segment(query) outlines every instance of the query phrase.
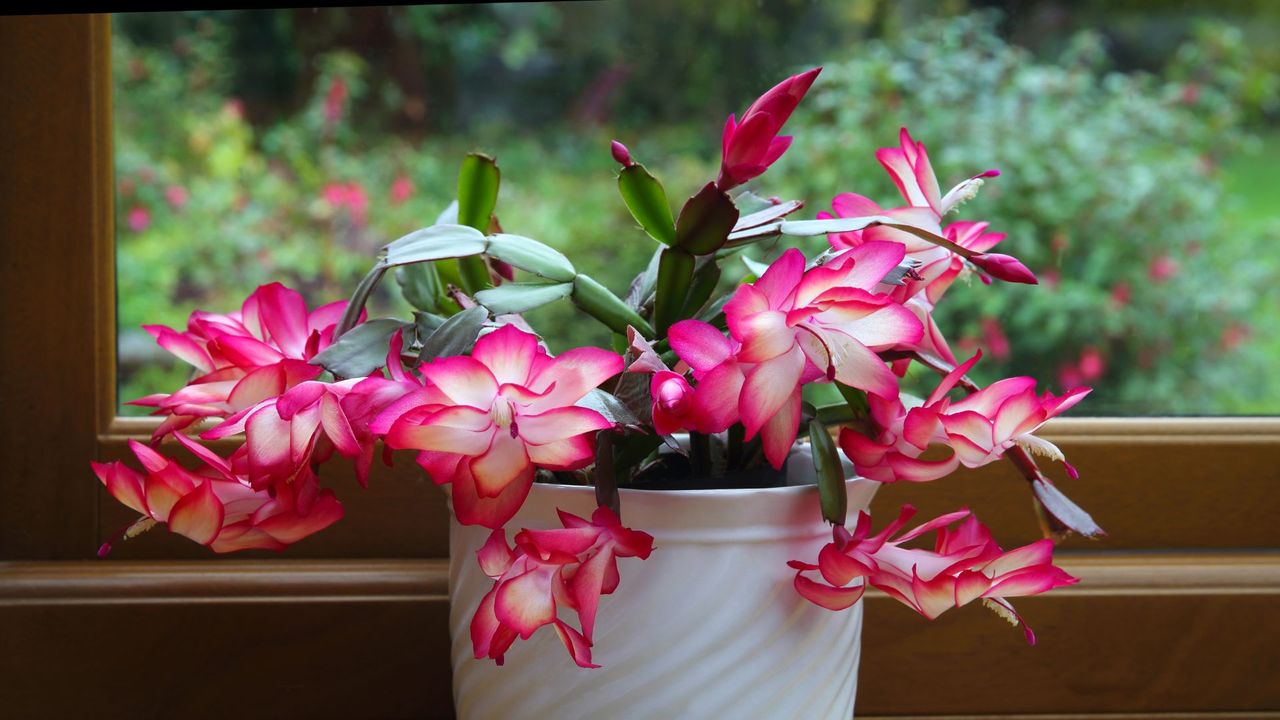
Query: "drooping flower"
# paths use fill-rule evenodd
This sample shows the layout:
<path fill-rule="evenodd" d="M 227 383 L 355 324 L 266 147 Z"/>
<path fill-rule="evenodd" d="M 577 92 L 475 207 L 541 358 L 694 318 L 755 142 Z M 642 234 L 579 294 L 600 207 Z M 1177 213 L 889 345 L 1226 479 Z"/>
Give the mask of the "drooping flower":
<path fill-rule="evenodd" d="M 876 432 L 870 437 L 852 428 L 843 428 L 840 437 L 840 446 L 861 475 L 883 482 L 904 481 L 923 482 L 946 476 L 960 464 L 973 468 L 993 462 L 1015 445 L 1066 464 L 1065 458 L 1055 444 L 1031 434 L 1046 421 L 1070 408 L 1091 391 L 1087 387 L 1077 387 L 1059 398 L 1047 393 L 1042 398 L 1035 395 L 1035 378 L 1023 377 L 1005 379 L 957 401 L 950 400 L 947 395 L 982 356 L 981 351 L 948 373 L 922 405 L 907 410 L 901 401 L 869 396 L 868 401 Z M 930 461 L 919 460 L 920 456 L 931 446 L 950 447 L 955 452 L 946 458 Z"/>
<path fill-rule="evenodd" d="M 947 395 L 981 357 L 979 353 L 965 363 L 956 368 L 943 379 L 922 405 L 907 410 L 899 397 L 888 399 L 872 394 L 868 395 L 870 420 L 876 427 L 875 437 L 870 437 L 851 427 L 842 428 L 839 438 L 840 447 L 853 464 L 859 475 L 882 482 L 927 482 L 946 476 L 957 468 L 959 460 L 954 452 L 945 458 L 937 460 L 920 460 L 920 456 L 933 445 L 950 446 L 949 440 L 942 422 L 942 415 L 948 404 Z"/>
<path fill-rule="evenodd" d="M 595 668 L 591 655 L 592 639 L 600 597 L 615 591 L 620 581 L 616 558 L 635 557 L 646 559 L 652 551 L 653 536 L 622 526 L 617 514 L 602 506 L 594 512 L 590 521 L 559 510 L 563 529 L 523 530 L 514 537 L 514 548 L 508 546 L 504 530 L 495 529 L 477 555 L 482 570 L 496 581 L 493 588 L 484 596 L 469 626 L 476 658 L 492 658 L 499 666 L 516 638 L 527 639 L 544 625 L 552 625 L 575 663 L 583 668 Z M 581 629 L 575 628 L 556 617 L 560 605 L 577 613 Z"/>
<path fill-rule="evenodd" d="M 978 599 L 1013 625 L 1022 625 L 1028 643 L 1035 644 L 1035 635 L 1020 618 L 1007 598 L 1034 595 L 1079 581 L 1052 563 L 1053 541 L 1044 539 L 1005 553 L 994 541 L 988 529 L 966 510 L 946 514 L 890 539 L 915 514 L 915 507 L 904 506 L 898 518 L 878 534 L 870 536 L 870 515 L 860 513 L 853 533 L 838 525 L 833 530 L 833 541 L 821 549 L 817 564 L 795 561 L 788 562 L 797 572 L 793 586 L 803 597 L 828 610 L 843 610 L 858 602 L 868 584 L 878 588 L 931 620 L 948 610 Z M 934 550 L 906 548 L 902 545 L 929 532 L 937 532 Z M 822 581 L 807 576 L 816 570 Z"/>
<path fill-rule="evenodd" d="M 365 485 L 374 439 L 366 433 L 364 438 L 358 437 L 343 409 L 343 400 L 361 380 L 352 379 L 335 383 L 308 381 L 235 414 L 200 436 L 208 441 L 240 434 L 245 434 L 250 473 L 256 487 L 291 481 L 298 473 L 305 472 L 313 465 L 324 462 L 335 450 L 345 457 L 367 459 L 356 466 L 359 479 Z"/>
<path fill-rule="evenodd" d="M 1062 452 L 1053 443 L 1031 434 L 1049 419 L 1068 410 L 1092 391 L 1087 387 L 1076 387 L 1059 397 L 1046 392 L 1043 396 L 1036 396 L 1034 377 L 1005 378 L 948 406 L 941 417 L 949 441 L 962 465 L 972 468 L 983 466 L 1002 456 L 1007 449 L 1017 444 L 1032 453 L 1065 462 Z"/>
<path fill-rule="evenodd" d="M 727 119 L 722 139 L 722 164 L 717 184 L 720 190 L 725 191 L 759 176 L 787 150 L 793 137 L 777 135 L 821 71 L 820 67 L 788 78 L 772 88 L 750 105 L 738 122 L 732 114 Z"/>
<path fill-rule="evenodd" d="M 912 346 L 920 340 L 924 328 L 914 315 L 887 295 L 872 293 L 872 289 L 904 259 L 903 246 L 891 242 L 868 242 L 843 254 L 826 265 L 806 270 L 804 256 L 796 249 L 787 250 L 755 283 L 740 286 L 724 309 L 730 335 L 740 344 L 734 356 L 745 374 L 737 407 L 749 439 L 761 430 L 766 457 L 776 467 L 781 467 L 796 436 L 800 414 L 800 388 L 804 382 L 831 379 L 889 398 L 898 395 L 897 379 L 874 351 L 901 345 Z M 685 358 L 696 369 L 695 361 Z"/>
<path fill-rule="evenodd" d="M 145 471 L 140 473 L 121 462 L 93 463 L 93 470 L 113 497 L 152 521 L 166 524 L 171 531 L 181 534 L 220 553 L 249 549 L 281 549 L 329 526 L 343 517 L 342 507 L 330 490 L 320 488 L 314 474 L 308 471 L 270 489 L 255 489 L 244 474 L 235 470 L 243 456 L 224 459 L 179 433 L 176 438 L 202 462 L 196 470 L 189 470 L 145 445 L 131 440 L 129 445 Z"/>
<path fill-rule="evenodd" d="M 574 406 L 584 395 L 624 368 L 620 355 L 590 347 L 573 349 L 553 358 L 539 345 L 537 337 L 508 324 L 478 339 L 471 355 L 441 358 L 420 366 L 422 377 L 441 395 L 439 399 L 404 412 L 392 420 L 374 422 L 375 433 L 386 426 L 386 441 L 393 448 L 420 450 L 418 461 L 438 484 L 451 483 L 455 511 L 460 522 L 498 528 L 518 510 L 533 483 L 535 469 L 574 470 L 588 465 L 594 458 L 593 432 L 609 427 L 612 423 L 595 410 Z"/>
<path fill-rule="evenodd" d="M 227 417 L 317 376 L 324 370 L 308 361 L 332 343 L 333 331 L 347 305 L 343 300 L 308 311 L 301 294 L 276 282 L 260 287 L 246 299 L 238 312 L 223 314 L 195 311 L 191 315 L 184 333 L 159 325 L 144 326 L 161 347 L 194 367 L 198 376 L 178 392 L 154 394 L 132 401 L 128 404 L 157 408 L 153 414 L 167 416 L 153 435 L 154 442 L 205 417 Z"/>

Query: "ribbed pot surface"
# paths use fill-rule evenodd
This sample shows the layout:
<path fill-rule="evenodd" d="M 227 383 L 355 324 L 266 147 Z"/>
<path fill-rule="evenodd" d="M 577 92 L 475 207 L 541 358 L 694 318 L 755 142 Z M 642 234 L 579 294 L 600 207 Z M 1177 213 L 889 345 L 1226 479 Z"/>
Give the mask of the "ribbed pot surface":
<path fill-rule="evenodd" d="M 842 612 L 829 612 L 802 599 L 792 588 L 794 573 L 785 563 L 793 558 L 812 562 L 831 535 L 820 514 L 815 485 L 746 490 L 664 491 L 622 490 L 622 524 L 654 535 L 655 549 L 649 560 L 619 559 L 621 583 L 616 593 L 602 598 L 595 629 L 593 659 L 602 669 L 581 669 L 572 662 L 551 627 L 541 628 L 529 641 L 516 641 L 500 668 L 488 659 L 474 660 L 469 630 L 471 615 L 493 582 L 480 571 L 475 554 L 489 535 L 485 528 L 452 524 L 450 582 L 453 685 L 458 717 L 464 720 L 530 719 L 547 720 L 650 718 L 796 718 L 845 720 L 853 715 L 863 604 Z M 587 518 L 595 507 L 594 491 L 588 487 L 535 484 L 524 506 L 508 526 L 510 535 L 520 528 L 559 528 L 556 507 Z M 879 484 L 857 478 L 848 482 L 850 518 L 866 507 Z M 562 617 L 577 625 L 571 612 Z"/>

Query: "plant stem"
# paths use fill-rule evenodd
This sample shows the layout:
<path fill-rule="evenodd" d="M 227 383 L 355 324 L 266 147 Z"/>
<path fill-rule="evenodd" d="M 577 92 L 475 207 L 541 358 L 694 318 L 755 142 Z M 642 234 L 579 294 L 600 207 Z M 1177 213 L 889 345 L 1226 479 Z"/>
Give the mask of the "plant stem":
<path fill-rule="evenodd" d="M 701 479 L 710 477 L 711 471 L 710 440 L 708 436 L 701 433 L 691 432 L 689 436 L 690 440 L 690 460 L 694 477 Z"/>
<path fill-rule="evenodd" d="M 359 283 L 347 305 L 343 314 L 334 330 L 333 338 L 334 342 L 343 334 L 355 326 L 370 296 L 387 270 L 387 267 L 380 259 Z"/>
<path fill-rule="evenodd" d="M 741 465 L 743 460 L 743 443 L 745 432 L 745 427 L 740 423 L 735 423 L 728 428 L 727 466 L 727 470 L 731 472 L 741 469 Z"/>
<path fill-rule="evenodd" d="M 606 429 L 597 434 L 596 457 L 594 475 L 594 482 L 597 504 L 601 507 L 607 507 L 620 516 L 620 499 L 618 491 L 614 457 L 614 431 Z"/>

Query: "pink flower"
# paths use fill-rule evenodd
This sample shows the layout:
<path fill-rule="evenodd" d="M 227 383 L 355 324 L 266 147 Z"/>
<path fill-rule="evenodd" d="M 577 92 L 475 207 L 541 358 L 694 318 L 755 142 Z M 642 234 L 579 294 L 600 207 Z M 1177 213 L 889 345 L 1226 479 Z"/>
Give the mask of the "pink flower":
<path fill-rule="evenodd" d="M 948 406 L 941 418 L 949 440 L 962 464 L 971 468 L 979 467 L 997 459 L 1010 447 L 1018 445 L 1030 452 L 1064 462 L 1063 454 L 1053 443 L 1032 435 L 1043 423 L 1072 407 L 1092 390 L 1086 387 L 1076 387 L 1059 398 L 1047 392 L 1042 396 L 1036 396 L 1034 377 L 1016 377 L 1001 380 Z"/>
<path fill-rule="evenodd" d="M 1113 307 L 1120 308 L 1126 307 L 1129 304 L 1132 294 L 1130 285 L 1125 282 L 1120 282 L 1113 286 L 1110 296 Z"/>
<path fill-rule="evenodd" d="M 322 198 L 336 211 L 345 210 L 354 224 L 361 226 L 367 223 L 368 197 L 362 185 L 355 181 L 348 183 L 328 183 L 322 190 Z"/>
<path fill-rule="evenodd" d="M 602 506 L 593 513 L 591 522 L 560 510 L 563 529 L 520 531 L 515 537 L 515 548 L 508 547 L 505 532 L 496 528 L 477 556 L 481 567 L 496 583 L 483 598 L 470 624 L 475 658 L 492 658 L 499 666 L 516 638 L 527 639 L 542 626 L 552 625 L 575 663 L 584 668 L 598 667 L 591 659 L 592 638 L 600 597 L 615 591 L 620 581 L 616 560 L 621 557 L 649 557 L 654 539 L 646 533 L 625 528 L 611 510 Z M 559 605 L 578 613 L 581 631 L 556 617 Z"/>
<path fill-rule="evenodd" d="M 408 200 L 412 195 L 414 190 L 414 186 L 411 179 L 403 173 L 396 176 L 392 183 L 390 191 L 390 197 L 392 204 L 397 205 L 402 204 Z"/>
<path fill-rule="evenodd" d="M 197 311 L 191 313 L 185 333 L 157 325 L 144 326 L 161 347 L 194 367 L 199 374 L 191 383 L 173 394 L 157 394 L 134 400 L 130 404 L 156 408 L 155 414 L 168 416 L 153 436 L 154 441 L 203 417 L 225 417 L 282 393 L 300 382 L 313 379 L 323 371 L 308 361 L 332 342 L 333 329 L 347 306 L 343 300 L 308 311 L 302 295 L 275 282 L 258 288 L 247 298 L 238 312 L 219 314 Z"/>
<path fill-rule="evenodd" d="M 309 471 L 268 491 L 254 489 L 242 474 L 232 468 L 241 459 L 235 454 L 229 462 L 180 434 L 177 440 L 198 457 L 202 464 L 196 471 L 188 470 L 143 444 L 130 440 L 129 445 L 146 471 L 141 474 L 121 462 L 93 463 L 93 470 L 113 497 L 153 521 L 167 524 L 170 529 L 220 553 L 248 549 L 281 549 L 329 526 L 343 516 L 342 508 L 330 490 L 320 490 L 314 475 Z"/>
<path fill-rule="evenodd" d="M 796 249 L 787 250 L 754 284 L 740 286 L 724 309 L 731 337 L 740 344 L 735 356 L 738 364 L 747 364 L 738 408 L 749 439 L 762 429 L 766 456 L 775 467 L 781 467 L 794 440 L 799 420 L 801 383 L 830 378 L 888 398 L 898 395 L 897 380 L 874 351 L 901 345 L 913 345 L 921 339 L 923 329 L 917 317 L 886 295 L 870 292 L 904 257 L 901 244 L 869 241 L 826 264 L 806 271 L 804 256 Z M 683 358 L 696 369 L 695 361 Z M 673 336 L 673 347 L 680 353 Z"/>
<path fill-rule="evenodd" d="M 966 510 L 946 514 L 890 540 L 890 536 L 901 528 L 915 513 L 914 507 L 904 506 L 899 517 L 878 534 L 870 537 L 870 516 L 860 512 L 853 534 L 840 525 L 833 528 L 833 542 L 822 548 L 816 565 L 793 560 L 788 564 L 798 571 L 794 583 L 797 592 L 810 601 L 829 610 L 844 610 L 859 601 L 868 583 L 932 620 L 947 610 L 981 598 L 984 604 L 1015 626 L 1021 624 L 1028 643 L 1035 644 L 1035 635 L 1022 621 L 1006 598 L 1034 595 L 1079 581 L 1052 564 L 1053 541 L 1045 539 L 1005 553 L 993 540 L 988 529 Z M 938 536 L 933 551 L 901 547 L 905 543 L 934 530 Z M 817 570 L 822 581 L 807 576 Z"/>
<path fill-rule="evenodd" d="M 255 487 L 289 481 L 330 458 L 334 451 L 355 461 L 357 480 L 366 487 L 377 437 L 371 426 L 378 416 L 407 399 L 414 402 L 437 402 L 442 396 L 416 382 L 403 369 L 400 359 L 403 343 L 402 335 L 397 333 L 391 338 L 386 364 L 389 380 L 377 374 L 333 383 L 312 381 L 304 382 L 235 414 L 202 435 L 202 439 L 213 440 L 243 433 L 246 438 L 245 449 L 251 478 Z"/>
<path fill-rule="evenodd" d="M 443 357 L 418 368 L 424 379 L 440 393 L 441 400 L 412 409 L 390 422 L 385 438 L 390 447 L 420 450 L 418 461 L 438 484 L 451 483 L 455 513 L 462 523 L 501 527 L 519 509 L 533 481 L 535 469 L 574 470 L 590 464 L 594 457 L 593 433 L 612 424 L 598 412 L 573 405 L 587 393 L 624 368 L 621 356 L 595 348 L 576 348 L 553 358 L 539 345 L 537 337 L 508 324 L 479 339 L 470 356 Z"/>
<path fill-rule="evenodd" d="M 976 195 L 985 178 L 999 176 L 999 170 L 988 170 L 971 177 L 952 188 L 945 196 L 941 195 L 937 179 L 923 143 L 914 141 L 905 127 L 900 132 L 900 146 L 896 148 L 883 148 L 877 151 L 876 157 L 889 174 L 905 200 L 913 207 L 931 209 L 937 217 L 941 217 Z"/>
<path fill-rule="evenodd" d="M 1100 352 L 1096 347 L 1088 346 L 1082 352 L 1078 362 L 1078 367 L 1084 382 L 1091 382 L 1096 380 L 1104 374 L 1105 370 L 1105 361 Z"/>
<path fill-rule="evenodd" d="M 149 227 L 151 219 L 150 213 L 148 209 L 142 206 L 134 206 L 128 212 L 126 221 L 129 228 L 132 232 L 140 233 L 144 231 Z"/>
<path fill-rule="evenodd" d="M 788 78 L 768 91 L 754 102 L 743 114 L 739 124 L 732 113 L 727 119 L 722 139 L 722 164 L 717 186 L 723 191 L 744 183 L 760 175 L 782 155 L 791 144 L 792 137 L 777 135 L 821 71 L 820 67 Z"/>
<path fill-rule="evenodd" d="M 255 487 L 290 481 L 299 474 L 328 459 L 335 449 L 345 457 L 366 459 L 358 467 L 359 480 L 365 484 L 374 441 L 371 436 L 359 437 L 343 409 L 342 401 L 361 380 L 355 379 L 336 383 L 307 381 L 286 390 L 282 395 L 266 399 L 227 418 L 224 422 L 202 434 L 202 439 L 213 440 L 240 434 L 245 434 L 250 473 Z"/>
<path fill-rule="evenodd" d="M 176 211 L 180 211 L 185 208 L 189 198 L 188 192 L 183 186 L 174 184 L 167 187 L 164 192 L 166 202 Z"/>
<path fill-rule="evenodd" d="M 1161 283 L 1169 280 L 1176 276 L 1180 269 L 1179 265 L 1176 260 L 1167 255 L 1161 255 L 1152 260 L 1147 271 L 1152 282 Z"/>
<path fill-rule="evenodd" d="M 1219 340 L 1219 346 L 1223 351 L 1230 352 L 1239 348 L 1239 346 L 1249 339 L 1251 332 L 1249 325 L 1242 323 L 1236 322 L 1230 324 L 1222 330 Z"/>
<path fill-rule="evenodd" d="M 669 368 L 652 347 L 634 328 L 628 327 L 629 349 L 636 357 L 626 371 L 650 374 L 651 417 L 655 433 L 662 435 L 669 435 L 684 430 L 711 433 L 725 430 L 732 420 L 726 420 L 722 427 L 720 418 L 709 416 L 695 390 L 686 379 L 687 363 L 679 362 L 675 371 Z M 712 330 L 720 341 L 725 340 L 722 334 Z"/>
<path fill-rule="evenodd" d="M 908 410 L 899 397 L 889 399 L 873 394 L 868 395 L 870 418 L 876 429 L 875 437 L 870 437 L 850 427 L 842 428 L 839 438 L 840 447 L 861 476 L 882 482 L 927 482 L 946 476 L 956 469 L 959 461 L 954 452 L 946 458 L 934 461 L 919 460 L 922 454 L 933 445 L 951 446 L 942 420 L 949 403 L 947 395 L 982 356 L 978 353 L 944 377 L 923 404 Z"/>
<path fill-rule="evenodd" d="M 348 95 L 348 88 L 344 78 L 337 77 L 332 80 L 328 89 L 324 103 L 324 114 L 327 124 L 333 124 L 341 120 Z"/>

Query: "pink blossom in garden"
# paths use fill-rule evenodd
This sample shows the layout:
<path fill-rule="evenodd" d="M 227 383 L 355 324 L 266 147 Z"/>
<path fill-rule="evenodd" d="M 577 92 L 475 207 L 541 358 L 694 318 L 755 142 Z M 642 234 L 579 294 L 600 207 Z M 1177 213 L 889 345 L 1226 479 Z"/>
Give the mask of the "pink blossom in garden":
<path fill-rule="evenodd" d="M 343 509 L 330 490 L 320 490 L 314 474 L 308 471 L 269 490 L 254 488 L 242 474 L 232 468 L 236 458 L 225 460 L 181 434 L 176 438 L 201 461 L 201 467 L 189 470 L 142 444 L 131 440 L 129 445 L 145 471 L 140 473 L 121 462 L 93 463 L 93 470 L 113 497 L 144 516 L 219 553 L 248 549 L 281 549 L 329 526 L 342 517 Z"/>
<path fill-rule="evenodd" d="M 1178 262 L 1173 258 L 1167 255 L 1160 255 L 1153 259 L 1149 265 L 1148 270 L 1149 278 L 1156 283 L 1161 283 L 1169 280 L 1176 276 L 1180 269 Z"/>
<path fill-rule="evenodd" d="M 791 143 L 793 137 L 778 134 L 821 71 L 820 67 L 788 78 L 769 90 L 749 106 L 738 122 L 732 114 L 727 119 L 722 138 L 722 163 L 717 185 L 723 191 L 744 183 L 760 175 L 786 151 Z"/>
<path fill-rule="evenodd" d="M 1224 351 L 1229 352 L 1238 349 L 1244 342 L 1248 340 L 1251 334 L 1251 328 L 1246 324 L 1238 323 L 1232 323 L 1223 329 L 1219 339 L 1219 347 Z"/>
<path fill-rule="evenodd" d="M 412 195 L 414 191 L 414 186 L 412 180 L 405 174 L 401 173 L 396 176 L 392 183 L 390 191 L 390 197 L 392 204 L 399 205 L 407 201 Z"/>
<path fill-rule="evenodd" d="M 594 433 L 612 424 L 596 411 L 575 405 L 582 397 L 624 368 L 620 355 L 592 347 L 574 349 L 552 358 L 533 335 L 508 324 L 478 339 L 470 356 L 442 357 L 418 367 L 422 378 L 441 394 L 439 401 L 414 408 L 396 417 L 385 432 L 390 447 L 420 450 L 418 460 L 437 484 L 451 483 L 455 514 L 462 523 L 498 528 L 515 514 L 530 489 L 536 469 L 575 470 L 590 464 L 594 458 Z"/>
<path fill-rule="evenodd" d="M 1112 305 L 1118 309 L 1126 307 L 1129 303 L 1132 295 L 1131 286 L 1127 283 L 1122 281 L 1113 286 L 1110 295 Z"/>
<path fill-rule="evenodd" d="M 341 120 L 344 112 L 348 95 L 348 87 L 344 79 L 336 76 L 329 85 L 324 102 L 324 116 L 327 124 L 334 124 Z"/>
<path fill-rule="evenodd" d="M 789 565 L 798 571 L 794 583 L 797 592 L 810 601 L 829 610 L 844 610 L 860 600 L 868 584 L 877 588 L 931 620 L 948 610 L 979 600 L 1013 625 L 1022 625 L 1027 642 L 1034 645 L 1035 637 L 1006 598 L 1035 595 L 1079 581 L 1052 563 L 1053 541 L 1045 539 L 1005 552 L 994 541 L 988 529 L 966 510 L 946 514 L 890 539 L 916 512 L 907 504 L 896 519 L 877 535 L 870 536 L 870 515 L 860 513 L 853 533 L 838 525 L 833 530 L 833 541 L 821 549 L 816 564 L 792 560 Z M 937 532 L 934 550 L 907 548 L 902 545 L 930 532 Z M 821 580 L 808 577 L 816 570 Z"/>
<path fill-rule="evenodd" d="M 492 658 L 499 666 L 516 638 L 527 639 L 542 626 L 552 625 L 575 664 L 585 668 L 596 668 L 591 656 L 592 638 L 600 597 L 614 592 L 620 583 L 617 558 L 635 557 L 646 559 L 652 551 L 653 536 L 621 526 L 618 516 L 606 507 L 596 508 L 590 521 L 559 510 L 563 529 L 522 530 L 514 537 L 514 548 L 508 547 L 505 532 L 496 528 L 478 554 L 479 567 L 496 582 L 477 608 L 470 626 L 475 658 Z M 577 612 L 580 630 L 557 618 L 560 607 Z"/>
<path fill-rule="evenodd" d="M 128 211 L 126 219 L 127 224 L 130 230 L 136 233 L 140 233 L 144 231 L 149 227 L 151 220 L 150 212 L 145 206 L 134 206 Z"/>
<path fill-rule="evenodd" d="M 345 210 L 353 223 L 359 226 L 366 225 L 369 202 L 367 194 L 360 183 L 352 181 L 348 183 L 330 183 L 325 185 L 321 193 L 324 200 L 336 211 L 341 211 Z"/>
<path fill-rule="evenodd" d="M 1078 366 L 1083 382 L 1091 382 L 1096 380 L 1104 374 L 1106 366 L 1105 360 L 1098 348 L 1091 346 L 1087 346 L 1082 352 L 1078 362 Z"/>
<path fill-rule="evenodd" d="M 238 312 L 223 314 L 196 311 L 191 314 L 186 332 L 157 325 L 144 326 L 161 347 L 194 367 L 198 377 L 177 392 L 156 394 L 133 400 L 130 404 L 156 408 L 155 414 L 168 416 L 153 436 L 154 441 L 203 417 L 224 417 L 278 395 L 297 384 L 315 378 L 323 369 L 308 362 L 332 342 L 333 331 L 347 304 L 342 300 L 308 311 L 302 295 L 276 282 L 259 287 L 247 298 Z"/>
<path fill-rule="evenodd" d="M 244 116 L 244 104 L 242 100 L 238 98 L 230 98 L 224 102 L 222 109 L 222 113 L 236 120 L 241 120 Z"/>
<path fill-rule="evenodd" d="M 164 193 L 167 204 L 176 211 L 180 211 L 184 209 L 189 199 L 189 195 L 185 187 L 175 184 L 167 186 Z"/>

